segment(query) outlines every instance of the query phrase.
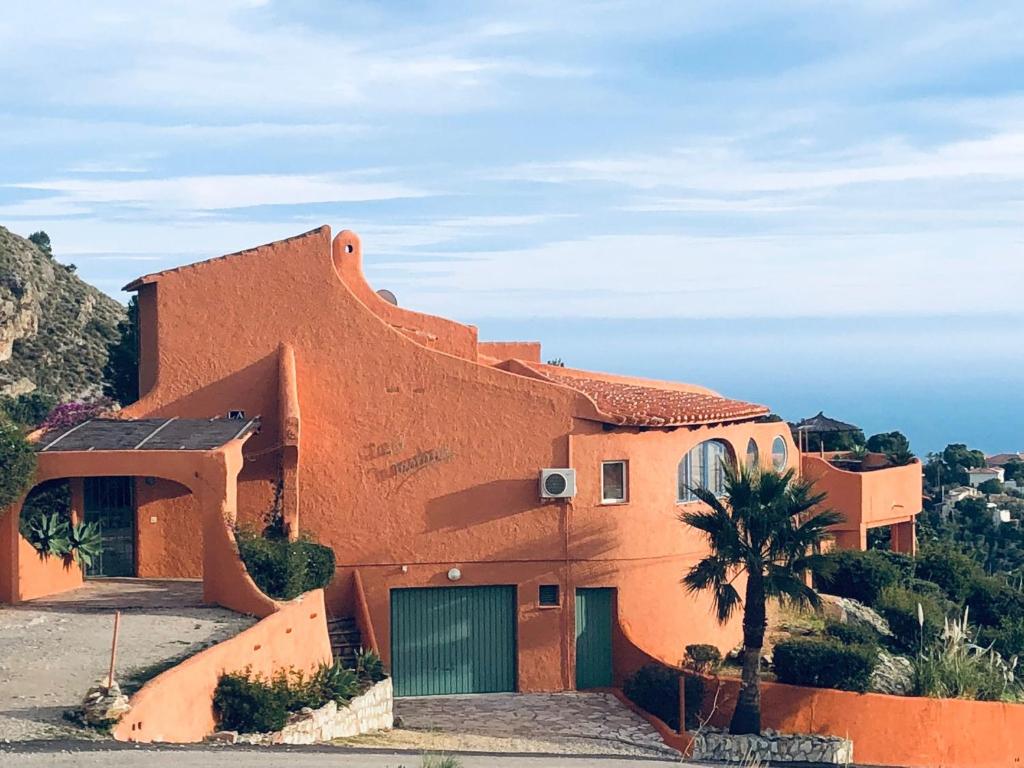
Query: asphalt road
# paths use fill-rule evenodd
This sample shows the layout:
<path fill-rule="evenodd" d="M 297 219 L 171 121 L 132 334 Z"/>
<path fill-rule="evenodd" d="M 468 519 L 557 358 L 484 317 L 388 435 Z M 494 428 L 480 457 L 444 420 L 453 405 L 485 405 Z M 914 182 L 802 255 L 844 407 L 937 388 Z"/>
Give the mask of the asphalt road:
<path fill-rule="evenodd" d="M 420 754 L 342 749 L 265 748 L 257 750 L 234 747 L 217 747 L 152 748 L 130 747 L 112 749 L 73 744 L 45 745 L 28 743 L 15 746 L 0 745 L 0 768 L 108 768 L 112 765 L 122 768 L 303 768 L 421 768 L 424 759 Z M 641 758 L 571 756 L 458 754 L 460 768 L 658 768 L 699 768 L 692 764 Z"/>

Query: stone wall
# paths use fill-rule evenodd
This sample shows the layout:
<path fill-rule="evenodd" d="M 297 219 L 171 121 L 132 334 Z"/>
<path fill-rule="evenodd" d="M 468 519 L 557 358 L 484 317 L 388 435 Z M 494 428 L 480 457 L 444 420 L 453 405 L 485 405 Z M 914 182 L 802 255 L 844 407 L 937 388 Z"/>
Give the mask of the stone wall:
<path fill-rule="evenodd" d="M 692 759 L 731 762 L 740 762 L 754 758 L 773 764 L 790 762 L 849 766 L 853 759 L 853 743 L 847 739 L 829 736 L 797 734 L 782 734 L 768 729 L 762 735 L 735 736 L 712 728 L 697 734 L 693 741 Z"/>
<path fill-rule="evenodd" d="M 306 709 L 291 716 L 288 723 L 282 731 L 268 734 L 246 734 L 227 739 L 224 734 L 214 734 L 214 739 L 251 744 L 283 744 L 304 745 L 328 742 L 333 740 L 393 728 L 393 700 L 391 679 L 387 678 L 373 686 L 363 694 L 352 699 L 348 706 L 339 707 L 333 700 L 317 710 Z"/>

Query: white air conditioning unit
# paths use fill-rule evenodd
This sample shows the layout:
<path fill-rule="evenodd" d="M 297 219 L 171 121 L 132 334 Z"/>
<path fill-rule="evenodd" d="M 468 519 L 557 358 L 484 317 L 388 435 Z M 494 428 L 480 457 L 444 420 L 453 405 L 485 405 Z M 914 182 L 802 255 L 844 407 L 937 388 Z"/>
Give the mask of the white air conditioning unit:
<path fill-rule="evenodd" d="M 545 468 L 540 471 L 540 497 L 546 499 L 573 498 L 576 493 L 576 479 L 575 470 L 570 468 Z"/>

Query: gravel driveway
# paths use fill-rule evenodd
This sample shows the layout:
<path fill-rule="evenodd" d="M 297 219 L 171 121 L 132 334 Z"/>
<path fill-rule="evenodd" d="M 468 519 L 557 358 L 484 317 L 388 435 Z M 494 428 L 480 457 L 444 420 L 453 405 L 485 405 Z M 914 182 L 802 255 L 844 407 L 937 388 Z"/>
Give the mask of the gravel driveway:
<path fill-rule="evenodd" d="M 49 601 L 34 601 L 15 607 L 0 607 L 0 741 L 95 737 L 94 732 L 77 728 L 63 719 L 63 711 L 77 707 L 88 689 L 106 675 L 109 663 L 114 609 L 122 612 L 115 678 L 123 682 L 128 672 L 180 656 L 231 636 L 254 623 L 254 619 L 222 609 L 201 607 L 200 587 L 190 582 L 109 581 L 95 582 Z"/>

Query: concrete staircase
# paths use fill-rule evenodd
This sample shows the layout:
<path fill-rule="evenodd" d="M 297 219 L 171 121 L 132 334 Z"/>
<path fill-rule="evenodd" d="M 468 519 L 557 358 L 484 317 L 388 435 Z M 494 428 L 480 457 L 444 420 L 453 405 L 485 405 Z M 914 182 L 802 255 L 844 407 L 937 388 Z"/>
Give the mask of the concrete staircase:
<path fill-rule="evenodd" d="M 332 651 L 335 661 L 340 661 L 345 668 L 354 669 L 358 652 L 362 646 L 362 640 L 361 633 L 353 617 L 339 617 L 337 618 L 329 618 L 327 622 Z"/>

